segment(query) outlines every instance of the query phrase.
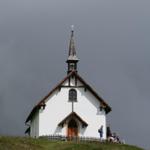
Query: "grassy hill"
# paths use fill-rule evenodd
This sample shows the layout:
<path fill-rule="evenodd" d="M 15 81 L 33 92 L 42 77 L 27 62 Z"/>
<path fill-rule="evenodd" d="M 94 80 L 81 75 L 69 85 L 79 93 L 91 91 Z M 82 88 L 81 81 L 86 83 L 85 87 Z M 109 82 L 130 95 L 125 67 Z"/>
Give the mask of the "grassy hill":
<path fill-rule="evenodd" d="M 0 150 L 141 150 L 143 149 L 133 146 L 118 144 L 103 143 L 93 142 L 90 143 L 86 142 L 77 143 L 73 142 L 57 141 L 51 141 L 43 139 L 36 139 L 21 137 L 0 137 Z"/>

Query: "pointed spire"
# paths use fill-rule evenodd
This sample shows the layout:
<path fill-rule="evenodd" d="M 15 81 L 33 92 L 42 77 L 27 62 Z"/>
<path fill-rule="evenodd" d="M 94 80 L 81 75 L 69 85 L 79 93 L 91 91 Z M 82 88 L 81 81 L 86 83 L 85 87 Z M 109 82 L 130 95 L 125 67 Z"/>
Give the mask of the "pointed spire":
<path fill-rule="evenodd" d="M 68 65 L 68 69 L 67 73 L 70 73 L 72 71 L 76 71 L 77 73 L 77 63 L 79 60 L 77 57 L 75 48 L 74 39 L 74 27 L 72 24 L 71 29 L 71 34 L 69 46 L 69 52 L 67 61 L 66 61 Z"/>
<path fill-rule="evenodd" d="M 71 36 L 69 46 L 69 51 L 68 60 L 73 60 L 78 61 L 78 59 L 76 55 L 76 53 L 74 41 L 74 27 L 72 24 L 71 29 Z"/>

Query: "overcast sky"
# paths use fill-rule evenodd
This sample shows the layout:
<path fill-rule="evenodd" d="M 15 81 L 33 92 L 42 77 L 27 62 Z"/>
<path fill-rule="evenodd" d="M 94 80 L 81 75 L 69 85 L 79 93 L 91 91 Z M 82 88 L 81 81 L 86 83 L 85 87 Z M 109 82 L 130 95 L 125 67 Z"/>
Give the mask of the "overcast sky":
<path fill-rule="evenodd" d="M 70 25 L 74 24 L 75 28 L 75 41 L 77 54 L 80 61 L 78 65 L 79 74 L 107 101 L 112 108 L 112 112 L 108 114 L 107 120 L 113 131 L 118 133 L 127 143 L 137 145 L 148 148 L 150 148 L 149 139 L 150 141 L 150 121 L 149 117 L 150 111 L 149 107 L 150 105 L 150 1 L 148 0 L 82 0 L 5 0 L 0 0 L 0 121 L 0 134 L 9 135 L 24 135 L 25 126 L 24 121 L 35 104 L 45 96 L 66 74 L 67 69 L 65 61 L 66 61 L 68 52 L 68 46 L 70 35 Z"/>

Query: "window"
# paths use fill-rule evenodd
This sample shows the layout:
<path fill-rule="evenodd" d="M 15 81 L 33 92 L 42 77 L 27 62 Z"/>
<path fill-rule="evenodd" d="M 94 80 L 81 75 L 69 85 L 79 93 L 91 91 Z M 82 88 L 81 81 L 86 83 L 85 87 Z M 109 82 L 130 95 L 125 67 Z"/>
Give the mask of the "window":
<path fill-rule="evenodd" d="M 70 66 L 70 70 L 74 70 L 75 66 L 74 68 L 75 64 L 73 63 L 71 63 Z"/>
<path fill-rule="evenodd" d="M 71 101 L 77 101 L 77 91 L 74 89 L 70 89 L 69 92 L 69 101 L 73 102 Z"/>

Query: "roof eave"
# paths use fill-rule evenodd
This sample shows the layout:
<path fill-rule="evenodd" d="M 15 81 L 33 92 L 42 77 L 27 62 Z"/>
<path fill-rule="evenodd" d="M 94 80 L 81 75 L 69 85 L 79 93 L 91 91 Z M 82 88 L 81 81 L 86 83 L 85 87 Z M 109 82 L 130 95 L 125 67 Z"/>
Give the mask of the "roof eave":
<path fill-rule="evenodd" d="M 62 120 L 58 125 L 59 126 L 63 126 L 63 125 L 66 121 L 67 120 L 71 117 L 74 117 L 78 119 L 83 125 L 83 126 L 87 127 L 85 126 L 89 126 L 88 125 L 79 115 L 74 112 L 72 112 Z"/>
<path fill-rule="evenodd" d="M 74 72 L 75 71 L 73 71 L 69 73 L 57 86 L 53 89 L 40 101 L 32 110 L 28 116 L 25 122 L 26 123 L 31 120 L 32 116 L 33 116 L 37 109 L 39 109 L 39 107 L 42 107 L 40 106 L 45 105 L 45 101 L 54 91 L 58 89 L 60 85 L 64 83 L 68 77 L 72 75 Z"/>
<path fill-rule="evenodd" d="M 74 74 L 75 74 L 82 83 L 86 85 L 88 89 L 92 92 L 95 97 L 106 106 L 105 109 L 107 115 L 111 110 L 111 107 L 95 92 L 92 87 L 83 80 L 84 79 L 80 77 L 76 71 L 73 71 L 69 73 L 60 83 L 45 96 L 32 110 L 28 117 L 27 118 L 25 122 L 26 123 L 31 120 L 31 119 L 35 113 L 41 106 L 45 105 L 45 100 L 56 90 L 60 87 L 60 85 L 64 83 L 68 78 Z"/>

